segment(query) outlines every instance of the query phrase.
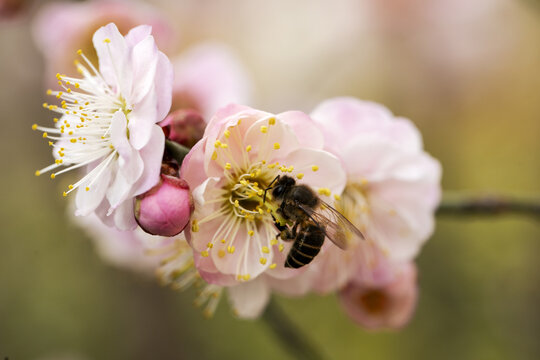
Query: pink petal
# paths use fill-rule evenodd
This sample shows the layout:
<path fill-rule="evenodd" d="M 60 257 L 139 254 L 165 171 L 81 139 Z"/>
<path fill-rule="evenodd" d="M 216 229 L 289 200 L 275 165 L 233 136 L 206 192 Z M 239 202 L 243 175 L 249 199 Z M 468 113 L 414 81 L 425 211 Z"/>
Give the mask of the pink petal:
<path fill-rule="evenodd" d="M 173 82 L 174 78 L 173 67 L 169 59 L 162 52 L 158 52 L 158 61 L 155 74 L 155 78 L 160 80 L 155 82 L 155 89 L 157 101 L 157 123 L 166 117 L 171 107 Z"/>
<path fill-rule="evenodd" d="M 153 88 L 142 100 L 141 102 L 134 104 L 132 112 L 129 115 L 129 123 L 128 125 L 130 137 L 130 143 L 135 149 L 139 150 L 147 144 L 150 138 L 154 124 L 159 121 L 157 117 L 157 110 L 156 106 L 157 96 Z"/>
<path fill-rule="evenodd" d="M 281 121 L 284 121 L 287 125 L 291 127 L 293 131 L 296 135 L 301 147 L 308 147 L 314 149 L 322 149 L 324 144 L 324 137 L 321 131 L 317 127 L 317 126 L 307 114 L 299 111 L 289 111 L 277 115 Z"/>
<path fill-rule="evenodd" d="M 253 319 L 259 317 L 264 310 L 270 298 L 270 289 L 263 279 L 256 279 L 256 280 L 229 287 L 227 289 L 229 300 L 234 311 L 239 317 L 247 319 Z"/>
<path fill-rule="evenodd" d="M 143 97 L 147 95 L 150 90 L 154 85 L 154 82 L 159 82 L 163 79 L 155 78 L 159 56 L 158 55 L 158 50 L 152 36 L 147 36 L 139 42 L 133 47 L 131 56 L 132 60 L 132 68 L 134 81 L 132 89 L 129 96 L 126 93 L 126 101 L 131 104 L 136 104 L 141 101 Z M 160 121 L 160 119 L 155 121 Z"/>

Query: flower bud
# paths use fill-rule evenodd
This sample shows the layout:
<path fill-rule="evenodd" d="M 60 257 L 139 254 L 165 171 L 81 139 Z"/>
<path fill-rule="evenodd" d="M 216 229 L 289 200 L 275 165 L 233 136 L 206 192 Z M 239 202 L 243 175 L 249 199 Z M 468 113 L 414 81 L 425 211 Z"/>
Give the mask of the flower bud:
<path fill-rule="evenodd" d="M 173 236 L 179 234 L 189 222 L 190 216 L 193 209 L 193 204 L 187 183 L 183 180 L 169 175 L 161 174 L 160 182 L 147 192 L 136 197 L 134 212 L 138 225 L 146 232 L 154 235 L 169 236 Z"/>
<path fill-rule="evenodd" d="M 165 134 L 168 139 L 183 145 L 189 148 L 193 147 L 194 144 L 202 138 L 206 125 L 206 124 L 200 113 L 191 109 L 180 109 L 169 114 L 159 125 L 164 129 Z"/>
<path fill-rule="evenodd" d="M 417 299 L 416 267 L 412 263 L 407 265 L 399 271 L 391 282 L 384 285 L 369 285 L 358 283 L 353 281 L 347 284 L 339 293 L 340 300 L 345 310 L 349 317 L 360 325 L 366 328 L 375 330 L 382 329 L 397 329 L 403 327 L 410 319 L 414 311 Z"/>

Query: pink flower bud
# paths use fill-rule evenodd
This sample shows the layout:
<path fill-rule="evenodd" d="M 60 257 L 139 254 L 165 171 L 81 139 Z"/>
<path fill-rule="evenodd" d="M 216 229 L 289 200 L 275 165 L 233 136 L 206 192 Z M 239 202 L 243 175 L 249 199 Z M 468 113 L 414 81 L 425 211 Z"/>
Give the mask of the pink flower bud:
<path fill-rule="evenodd" d="M 403 327 L 410 319 L 414 311 L 417 299 L 418 290 L 416 280 L 416 267 L 413 263 L 407 265 L 398 272 L 392 282 L 385 285 L 369 285 L 351 282 L 344 287 L 339 293 L 340 300 L 345 310 L 349 317 L 360 325 L 366 328 L 375 330 L 382 329 L 397 329 Z"/>
<path fill-rule="evenodd" d="M 191 109 L 180 109 L 169 114 L 159 125 L 164 128 L 166 136 L 168 139 L 183 145 L 189 148 L 193 147 L 194 144 L 202 138 L 205 130 L 206 124 L 200 113 Z"/>
<path fill-rule="evenodd" d="M 155 235 L 168 236 L 173 236 L 179 234 L 189 222 L 190 216 L 193 209 L 193 204 L 187 183 L 183 180 L 169 175 L 161 174 L 160 182 L 146 193 L 136 197 L 135 206 L 135 215 L 137 222 L 142 229 L 148 233 Z"/>

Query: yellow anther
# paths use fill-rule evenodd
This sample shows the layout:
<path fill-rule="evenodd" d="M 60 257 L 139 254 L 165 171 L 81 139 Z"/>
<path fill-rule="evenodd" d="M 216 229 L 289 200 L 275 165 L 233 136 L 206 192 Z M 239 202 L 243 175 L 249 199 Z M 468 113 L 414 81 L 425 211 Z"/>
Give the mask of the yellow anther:
<path fill-rule="evenodd" d="M 228 252 L 232 254 L 233 252 L 234 254 L 235 248 L 234 246 L 233 246 L 228 246 L 227 249 Z"/>
<path fill-rule="evenodd" d="M 228 144 L 224 143 L 223 143 L 219 146 L 222 148 L 228 148 Z"/>
<path fill-rule="evenodd" d="M 55 123 L 59 121 L 59 119 L 57 118 L 53 118 L 53 120 Z"/>
<path fill-rule="evenodd" d="M 78 55 L 82 55 L 82 50 L 80 49 L 78 49 L 77 52 Z"/>
<path fill-rule="evenodd" d="M 229 138 L 231 133 L 230 132 L 229 130 L 225 130 L 224 132 L 224 136 L 227 138 Z"/>
<path fill-rule="evenodd" d="M 322 195 L 330 196 L 331 194 L 331 193 L 330 189 L 326 188 L 319 188 L 318 191 L 319 194 Z"/>
<path fill-rule="evenodd" d="M 295 176 L 299 179 L 301 179 L 305 176 L 304 175 L 303 173 L 299 173 Z"/>
<path fill-rule="evenodd" d="M 204 250 L 206 251 L 202 251 L 201 254 L 201 256 L 206 257 L 210 256 L 209 255 L 208 251 Z"/>
<path fill-rule="evenodd" d="M 368 180 L 366 178 L 362 178 L 360 181 L 360 185 L 361 185 L 363 186 L 368 184 Z"/>
<path fill-rule="evenodd" d="M 272 269 L 276 268 L 277 264 L 275 263 L 272 264 L 268 267 L 271 269 Z"/>
<path fill-rule="evenodd" d="M 225 169 L 228 170 L 230 170 L 232 166 L 230 163 L 226 163 L 225 165 Z"/>
<path fill-rule="evenodd" d="M 66 91 L 69 93 L 73 92 L 72 91 L 71 88 L 68 88 Z"/>
<path fill-rule="evenodd" d="M 276 167 L 276 164 L 270 164 L 269 163 L 268 168 L 272 169 Z"/>
<path fill-rule="evenodd" d="M 69 141 L 72 143 L 76 143 L 77 139 L 74 138 Z"/>
<path fill-rule="evenodd" d="M 55 162 L 57 164 L 62 164 L 63 160 L 61 159 L 56 159 Z"/>
<path fill-rule="evenodd" d="M 275 125 L 276 121 L 276 119 L 272 117 L 272 118 L 269 119 L 269 125 Z"/>
<path fill-rule="evenodd" d="M 246 179 L 241 179 L 243 180 L 240 180 L 240 184 L 244 186 L 247 186 L 249 184 L 248 181 L 244 180 Z"/>
<path fill-rule="evenodd" d="M 216 160 L 218 156 L 217 152 L 215 150 L 212 154 L 211 158 L 212 160 Z"/>
<path fill-rule="evenodd" d="M 263 215 L 264 214 L 264 210 L 262 208 L 258 208 L 258 210 L 259 214 Z"/>
<path fill-rule="evenodd" d="M 215 148 L 219 148 L 221 146 L 221 142 L 218 140 L 216 140 L 214 144 Z"/>
<path fill-rule="evenodd" d="M 261 250 L 262 252 L 267 254 L 271 252 L 270 251 L 268 247 L 267 246 L 263 246 Z"/>
<path fill-rule="evenodd" d="M 79 83 L 75 83 L 74 87 L 75 86 L 77 88 L 81 87 L 80 86 L 80 84 Z"/>
<path fill-rule="evenodd" d="M 44 138 L 46 138 L 48 136 L 47 132 L 44 132 L 42 136 Z"/>
<path fill-rule="evenodd" d="M 48 95 L 52 95 L 52 90 L 50 89 L 48 89 L 46 93 Z"/>
<path fill-rule="evenodd" d="M 267 261 L 267 259 L 263 257 L 260 258 L 260 263 L 263 265 L 265 265 Z"/>
<path fill-rule="evenodd" d="M 315 172 L 318 171 L 319 167 L 317 165 L 313 165 L 311 169 L 313 169 L 311 170 Z"/>
<path fill-rule="evenodd" d="M 46 107 L 47 109 L 48 105 L 47 103 L 43 103 L 42 105 L 45 109 Z"/>
<path fill-rule="evenodd" d="M 250 152 L 252 150 L 252 146 L 251 145 L 247 145 L 245 150 L 247 151 L 245 152 Z"/>
<path fill-rule="evenodd" d="M 244 281 L 248 281 L 250 278 L 250 274 L 246 274 L 242 276 L 242 277 Z"/>
<path fill-rule="evenodd" d="M 62 76 L 59 72 L 58 74 L 57 72 L 56 77 L 58 80 L 61 80 Z"/>
<path fill-rule="evenodd" d="M 85 190 L 88 191 L 91 189 L 88 187 L 86 187 Z"/>
<path fill-rule="evenodd" d="M 197 220 L 193 220 L 192 223 L 191 231 L 194 232 L 198 232 L 199 230 L 199 226 Z"/>
<path fill-rule="evenodd" d="M 273 146 L 275 150 L 276 150 L 280 149 L 280 144 L 276 142 Z"/>
<path fill-rule="evenodd" d="M 262 133 L 267 133 L 268 129 L 268 127 L 263 125 L 263 126 L 260 127 L 261 134 Z"/>
<path fill-rule="evenodd" d="M 112 41 L 108 38 L 106 38 L 102 41 L 105 43 L 109 43 Z"/>
<path fill-rule="evenodd" d="M 338 201 L 341 200 L 341 196 L 338 194 L 334 194 L 335 201 L 336 200 Z"/>
<path fill-rule="evenodd" d="M 55 179 L 55 175 L 53 172 L 50 176 L 51 179 Z"/>
<path fill-rule="evenodd" d="M 227 253 L 223 250 L 219 250 L 218 252 L 218 256 L 219 258 L 223 258 L 226 254 Z"/>
<path fill-rule="evenodd" d="M 48 144 L 49 146 L 53 146 L 53 142 L 51 141 L 49 141 Z"/>
<path fill-rule="evenodd" d="M 284 249 L 284 245 L 283 244 L 279 244 L 278 248 L 281 253 Z"/>
<path fill-rule="evenodd" d="M 234 202 L 234 206 L 238 208 L 240 205 L 238 200 L 235 200 Z"/>
<path fill-rule="evenodd" d="M 32 126 L 32 130 L 37 130 L 38 125 L 37 124 L 33 124 Z"/>
<path fill-rule="evenodd" d="M 255 231 L 252 230 L 248 231 L 248 235 L 251 236 L 255 235 L 254 234 L 254 232 Z"/>
<path fill-rule="evenodd" d="M 274 238 L 274 240 L 273 238 L 270 242 L 270 244 L 273 246 L 278 244 L 278 240 Z"/>
<path fill-rule="evenodd" d="M 209 248 L 213 248 L 213 243 L 208 243 L 207 246 Z"/>
<path fill-rule="evenodd" d="M 35 176 L 40 176 L 41 174 L 42 173 L 38 170 L 36 171 L 35 172 Z"/>
<path fill-rule="evenodd" d="M 221 243 L 225 244 L 226 242 L 226 240 L 225 239 L 221 239 Z"/>
<path fill-rule="evenodd" d="M 68 187 L 71 191 L 74 187 L 71 183 Z"/>
<path fill-rule="evenodd" d="M 62 197 L 66 197 L 67 195 L 68 194 L 64 191 L 62 195 L 64 196 Z"/>
<path fill-rule="evenodd" d="M 73 135 L 73 131 L 69 131 L 68 135 L 69 133 L 69 135 Z"/>

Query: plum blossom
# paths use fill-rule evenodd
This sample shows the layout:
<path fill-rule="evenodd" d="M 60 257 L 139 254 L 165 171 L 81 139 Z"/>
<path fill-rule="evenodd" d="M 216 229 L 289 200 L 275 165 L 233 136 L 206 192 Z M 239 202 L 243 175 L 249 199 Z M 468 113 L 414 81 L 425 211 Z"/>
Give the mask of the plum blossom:
<path fill-rule="evenodd" d="M 338 98 L 324 101 L 310 115 L 323 131 L 326 149 L 340 158 L 347 174 L 347 183 L 344 190 L 334 203 L 334 207 L 364 232 L 365 240 L 351 239 L 347 251 L 341 251 L 333 246 L 325 245 L 320 255 L 316 257 L 305 273 L 299 276 L 304 285 L 293 291 L 313 291 L 324 294 L 339 290 L 354 278 L 365 283 L 380 284 L 393 277 L 392 269 L 396 264 L 411 261 L 418 253 L 422 245 L 430 236 L 434 227 L 434 212 L 440 198 L 440 164 L 422 149 L 421 135 L 408 119 L 394 117 L 384 106 L 351 98 Z"/>
<path fill-rule="evenodd" d="M 99 72 L 82 51 L 78 52 L 85 64 L 76 61 L 77 70 L 83 77 L 77 78 L 56 74 L 61 90 L 57 91 L 48 90 L 48 94 L 62 100 L 60 105 L 43 105 L 60 115 L 54 121 L 56 126 L 51 128 L 33 125 L 33 129 L 43 131 L 43 137 L 50 139 L 49 143 L 53 148 L 54 163 L 36 172 L 36 176 L 52 170 L 51 178 L 81 167 L 87 167 L 87 174 L 64 191 L 64 197 L 77 189 L 76 204 L 76 215 L 87 215 L 94 212 L 105 222 L 122 230 L 136 228 L 136 223 L 133 214 L 133 198 L 151 188 L 158 182 L 164 146 L 164 134 L 156 123 L 163 120 L 170 108 L 173 76 L 171 64 L 165 55 L 157 49 L 149 26 L 140 26 L 133 29 L 124 38 L 113 23 L 99 29 L 94 35 L 93 40 L 99 59 Z"/>
<path fill-rule="evenodd" d="M 175 72 L 175 80 L 173 88 L 173 97 L 172 110 L 189 108 L 198 111 L 206 121 L 221 107 L 232 102 L 239 103 L 250 103 L 252 85 L 250 78 L 241 62 L 235 55 L 231 49 L 225 45 L 215 42 L 206 42 L 194 46 L 172 59 Z"/>
<path fill-rule="evenodd" d="M 339 292 L 339 299 L 349 317 L 360 325 L 366 328 L 375 330 L 382 329 L 397 329 L 403 327 L 410 319 L 414 311 L 416 305 L 418 294 L 418 288 L 416 280 L 417 275 L 416 266 L 412 263 L 408 263 L 396 269 L 394 277 L 385 283 L 371 284 L 360 282 L 353 279 Z"/>
<path fill-rule="evenodd" d="M 195 207 L 190 226 L 186 230 L 186 236 L 194 250 L 195 263 L 202 277 L 210 283 L 229 286 L 255 279 L 263 273 L 274 278 L 288 278 L 300 272 L 284 268 L 285 257 L 291 245 L 276 237 L 277 233 L 273 217 L 278 217 L 276 204 L 269 191 L 263 200 L 265 190 L 277 175 L 286 174 L 309 186 L 326 198 L 340 194 L 345 184 L 345 174 L 338 159 L 334 156 L 323 150 L 323 136 L 308 116 L 300 112 L 287 112 L 276 115 L 243 106 L 232 104 L 218 111 L 209 124 L 202 140 L 198 142 L 184 160 L 181 170 L 181 177 L 187 181 L 193 194 Z"/>
<path fill-rule="evenodd" d="M 73 55 L 78 49 L 82 50 L 91 62 L 95 63 L 97 59 L 97 54 L 93 46 L 92 37 L 96 30 L 109 23 L 113 22 L 122 34 L 126 34 L 129 30 L 139 25 L 151 25 L 152 33 L 159 48 L 167 54 L 174 49 L 176 38 L 175 32 L 165 16 L 152 6 L 140 1 L 114 0 L 95 0 L 97 1 L 80 2 L 62 1 L 45 4 L 40 9 L 33 23 L 33 37 L 36 44 L 41 51 L 46 61 L 46 74 L 53 75 L 58 72 L 72 75 L 72 65 Z M 49 76 L 47 83 L 54 83 L 54 76 Z"/>

